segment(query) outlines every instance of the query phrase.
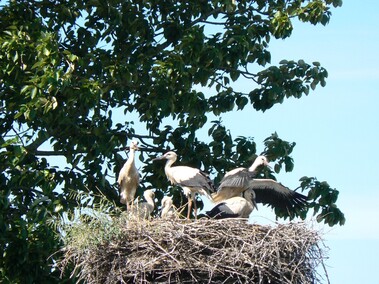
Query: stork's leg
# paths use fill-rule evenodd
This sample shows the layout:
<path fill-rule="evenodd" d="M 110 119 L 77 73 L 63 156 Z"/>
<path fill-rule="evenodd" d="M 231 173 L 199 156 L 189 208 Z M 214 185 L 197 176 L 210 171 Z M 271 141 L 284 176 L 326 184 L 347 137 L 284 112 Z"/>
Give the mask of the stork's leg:
<path fill-rule="evenodd" d="M 197 204 L 195 196 L 193 199 L 194 205 L 194 214 L 196 221 L 197 219 Z"/>
<path fill-rule="evenodd" d="M 188 206 L 187 219 L 190 219 L 190 215 L 192 208 L 192 198 L 189 194 L 188 199 Z"/>

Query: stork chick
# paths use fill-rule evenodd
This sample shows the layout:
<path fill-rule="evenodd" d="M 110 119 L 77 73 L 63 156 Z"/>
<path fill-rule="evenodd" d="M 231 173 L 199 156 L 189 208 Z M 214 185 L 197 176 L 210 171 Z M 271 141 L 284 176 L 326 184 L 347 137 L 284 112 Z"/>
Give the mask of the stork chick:
<path fill-rule="evenodd" d="M 120 187 L 120 202 L 127 205 L 127 210 L 130 210 L 131 203 L 134 199 L 137 189 L 139 185 L 139 174 L 137 169 L 135 165 L 135 151 L 139 149 L 138 146 L 138 141 L 132 140 L 130 146 L 130 150 L 129 157 L 122 168 L 119 173 L 118 179 L 117 181 Z"/>
<path fill-rule="evenodd" d="M 173 207 L 173 203 L 172 198 L 171 196 L 164 196 L 162 200 L 161 201 L 161 208 L 162 206 L 161 214 L 161 218 L 166 219 L 174 219 L 178 217 L 176 212 Z"/>
<path fill-rule="evenodd" d="M 132 208 L 130 211 L 131 215 L 132 215 L 139 218 L 148 219 L 153 211 L 154 211 L 155 204 L 154 200 L 155 196 L 155 193 L 151 190 L 147 190 L 143 192 L 144 199 L 145 197 L 145 202 L 136 203 Z"/>
<path fill-rule="evenodd" d="M 187 219 L 191 218 L 190 217 L 190 213 L 192 208 L 192 203 L 194 203 L 194 214 L 196 219 L 197 213 L 197 206 L 195 200 L 195 195 L 196 193 L 207 196 L 211 201 L 212 199 L 210 194 L 214 191 L 213 184 L 208 175 L 196 168 L 185 166 L 176 166 L 172 167 L 172 165 L 177 159 L 177 155 L 174 151 L 169 151 L 163 155 L 152 160 L 154 161 L 166 159 L 167 161 L 165 167 L 165 173 L 169 181 L 174 185 L 178 185 L 182 187 L 183 191 L 186 196 L 188 200 L 188 206 Z"/>

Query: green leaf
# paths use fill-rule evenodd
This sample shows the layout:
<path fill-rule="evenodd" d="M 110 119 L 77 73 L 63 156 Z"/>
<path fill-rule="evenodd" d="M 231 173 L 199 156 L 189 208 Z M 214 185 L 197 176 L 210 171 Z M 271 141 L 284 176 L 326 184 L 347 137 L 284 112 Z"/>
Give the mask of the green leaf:
<path fill-rule="evenodd" d="M 281 165 L 279 164 L 275 164 L 274 169 L 275 172 L 278 173 L 279 173 L 281 169 Z"/>
<path fill-rule="evenodd" d="M 37 62 L 33 64 L 31 68 L 34 69 L 38 68 L 46 64 L 45 63 L 43 60 L 40 60 L 38 61 Z"/>
<path fill-rule="evenodd" d="M 231 73 L 230 71 L 230 76 L 232 80 L 232 81 L 236 81 L 239 77 L 240 76 L 240 72 L 238 71 L 232 71 Z"/>
<path fill-rule="evenodd" d="M 7 147 L 7 146 L 20 143 L 19 138 L 17 137 L 16 137 L 6 140 L 5 141 L 0 147 L 3 148 Z"/>
<path fill-rule="evenodd" d="M 31 99 L 34 99 L 36 96 L 38 92 L 38 89 L 35 87 L 34 86 L 31 90 Z"/>

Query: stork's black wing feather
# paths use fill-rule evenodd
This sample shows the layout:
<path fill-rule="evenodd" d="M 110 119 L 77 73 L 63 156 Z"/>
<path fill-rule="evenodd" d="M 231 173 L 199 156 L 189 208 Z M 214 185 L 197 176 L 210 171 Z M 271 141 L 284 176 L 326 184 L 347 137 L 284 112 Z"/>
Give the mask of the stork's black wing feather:
<path fill-rule="evenodd" d="M 193 177 L 186 179 L 188 180 L 183 180 L 177 183 L 177 184 L 181 186 L 194 187 L 200 187 L 208 190 L 210 193 L 215 192 L 215 188 L 213 182 L 210 178 L 208 174 L 204 172 L 200 171 Z"/>
<path fill-rule="evenodd" d="M 294 212 L 298 209 L 301 209 L 307 206 L 307 197 L 286 187 L 279 183 L 273 180 L 269 179 L 255 179 L 250 182 L 249 187 L 255 191 L 256 196 L 255 201 L 258 203 L 268 204 L 274 208 L 278 208 L 283 209 L 289 212 Z"/>
<path fill-rule="evenodd" d="M 225 204 L 224 202 L 222 203 L 220 203 L 214 207 L 209 211 L 206 211 L 205 215 L 209 218 L 218 219 L 232 218 L 236 218 L 239 217 L 239 214 L 229 213 L 221 210 L 222 206 L 226 205 Z"/>
<path fill-rule="evenodd" d="M 210 177 L 208 173 L 201 171 L 200 172 L 200 173 L 205 179 L 207 183 L 208 188 L 210 191 L 212 193 L 216 191 L 216 189 L 213 181 Z"/>

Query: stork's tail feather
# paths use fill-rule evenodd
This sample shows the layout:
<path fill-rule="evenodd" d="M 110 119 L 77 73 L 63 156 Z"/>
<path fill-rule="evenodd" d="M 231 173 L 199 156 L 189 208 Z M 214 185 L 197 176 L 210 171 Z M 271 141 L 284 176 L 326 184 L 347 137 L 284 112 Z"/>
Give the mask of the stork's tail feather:
<path fill-rule="evenodd" d="M 197 219 L 206 218 L 204 219 L 209 219 L 209 216 L 205 214 L 199 214 L 198 216 L 197 214 Z"/>
<path fill-rule="evenodd" d="M 239 216 L 239 214 L 235 214 L 223 212 L 219 212 L 218 214 L 215 215 L 209 214 L 208 215 L 209 211 L 204 214 L 200 214 L 196 217 L 199 219 L 203 218 L 210 219 L 221 219 L 234 218 L 238 218 Z"/>
<path fill-rule="evenodd" d="M 230 213 L 220 212 L 220 213 L 213 217 L 213 219 L 221 219 L 234 218 L 238 218 L 239 216 L 239 214 L 234 214 Z"/>
<path fill-rule="evenodd" d="M 208 173 L 201 171 L 200 170 L 200 174 L 206 178 L 208 186 L 209 191 L 212 193 L 216 191 L 216 188 L 213 181 L 211 179 Z"/>
<path fill-rule="evenodd" d="M 220 206 L 221 206 L 225 203 L 222 203 L 213 208 L 210 211 L 206 211 L 205 214 L 208 218 L 213 219 L 217 219 L 234 218 L 238 218 L 239 216 L 239 214 L 233 213 L 228 213 L 221 210 L 220 211 Z"/>

